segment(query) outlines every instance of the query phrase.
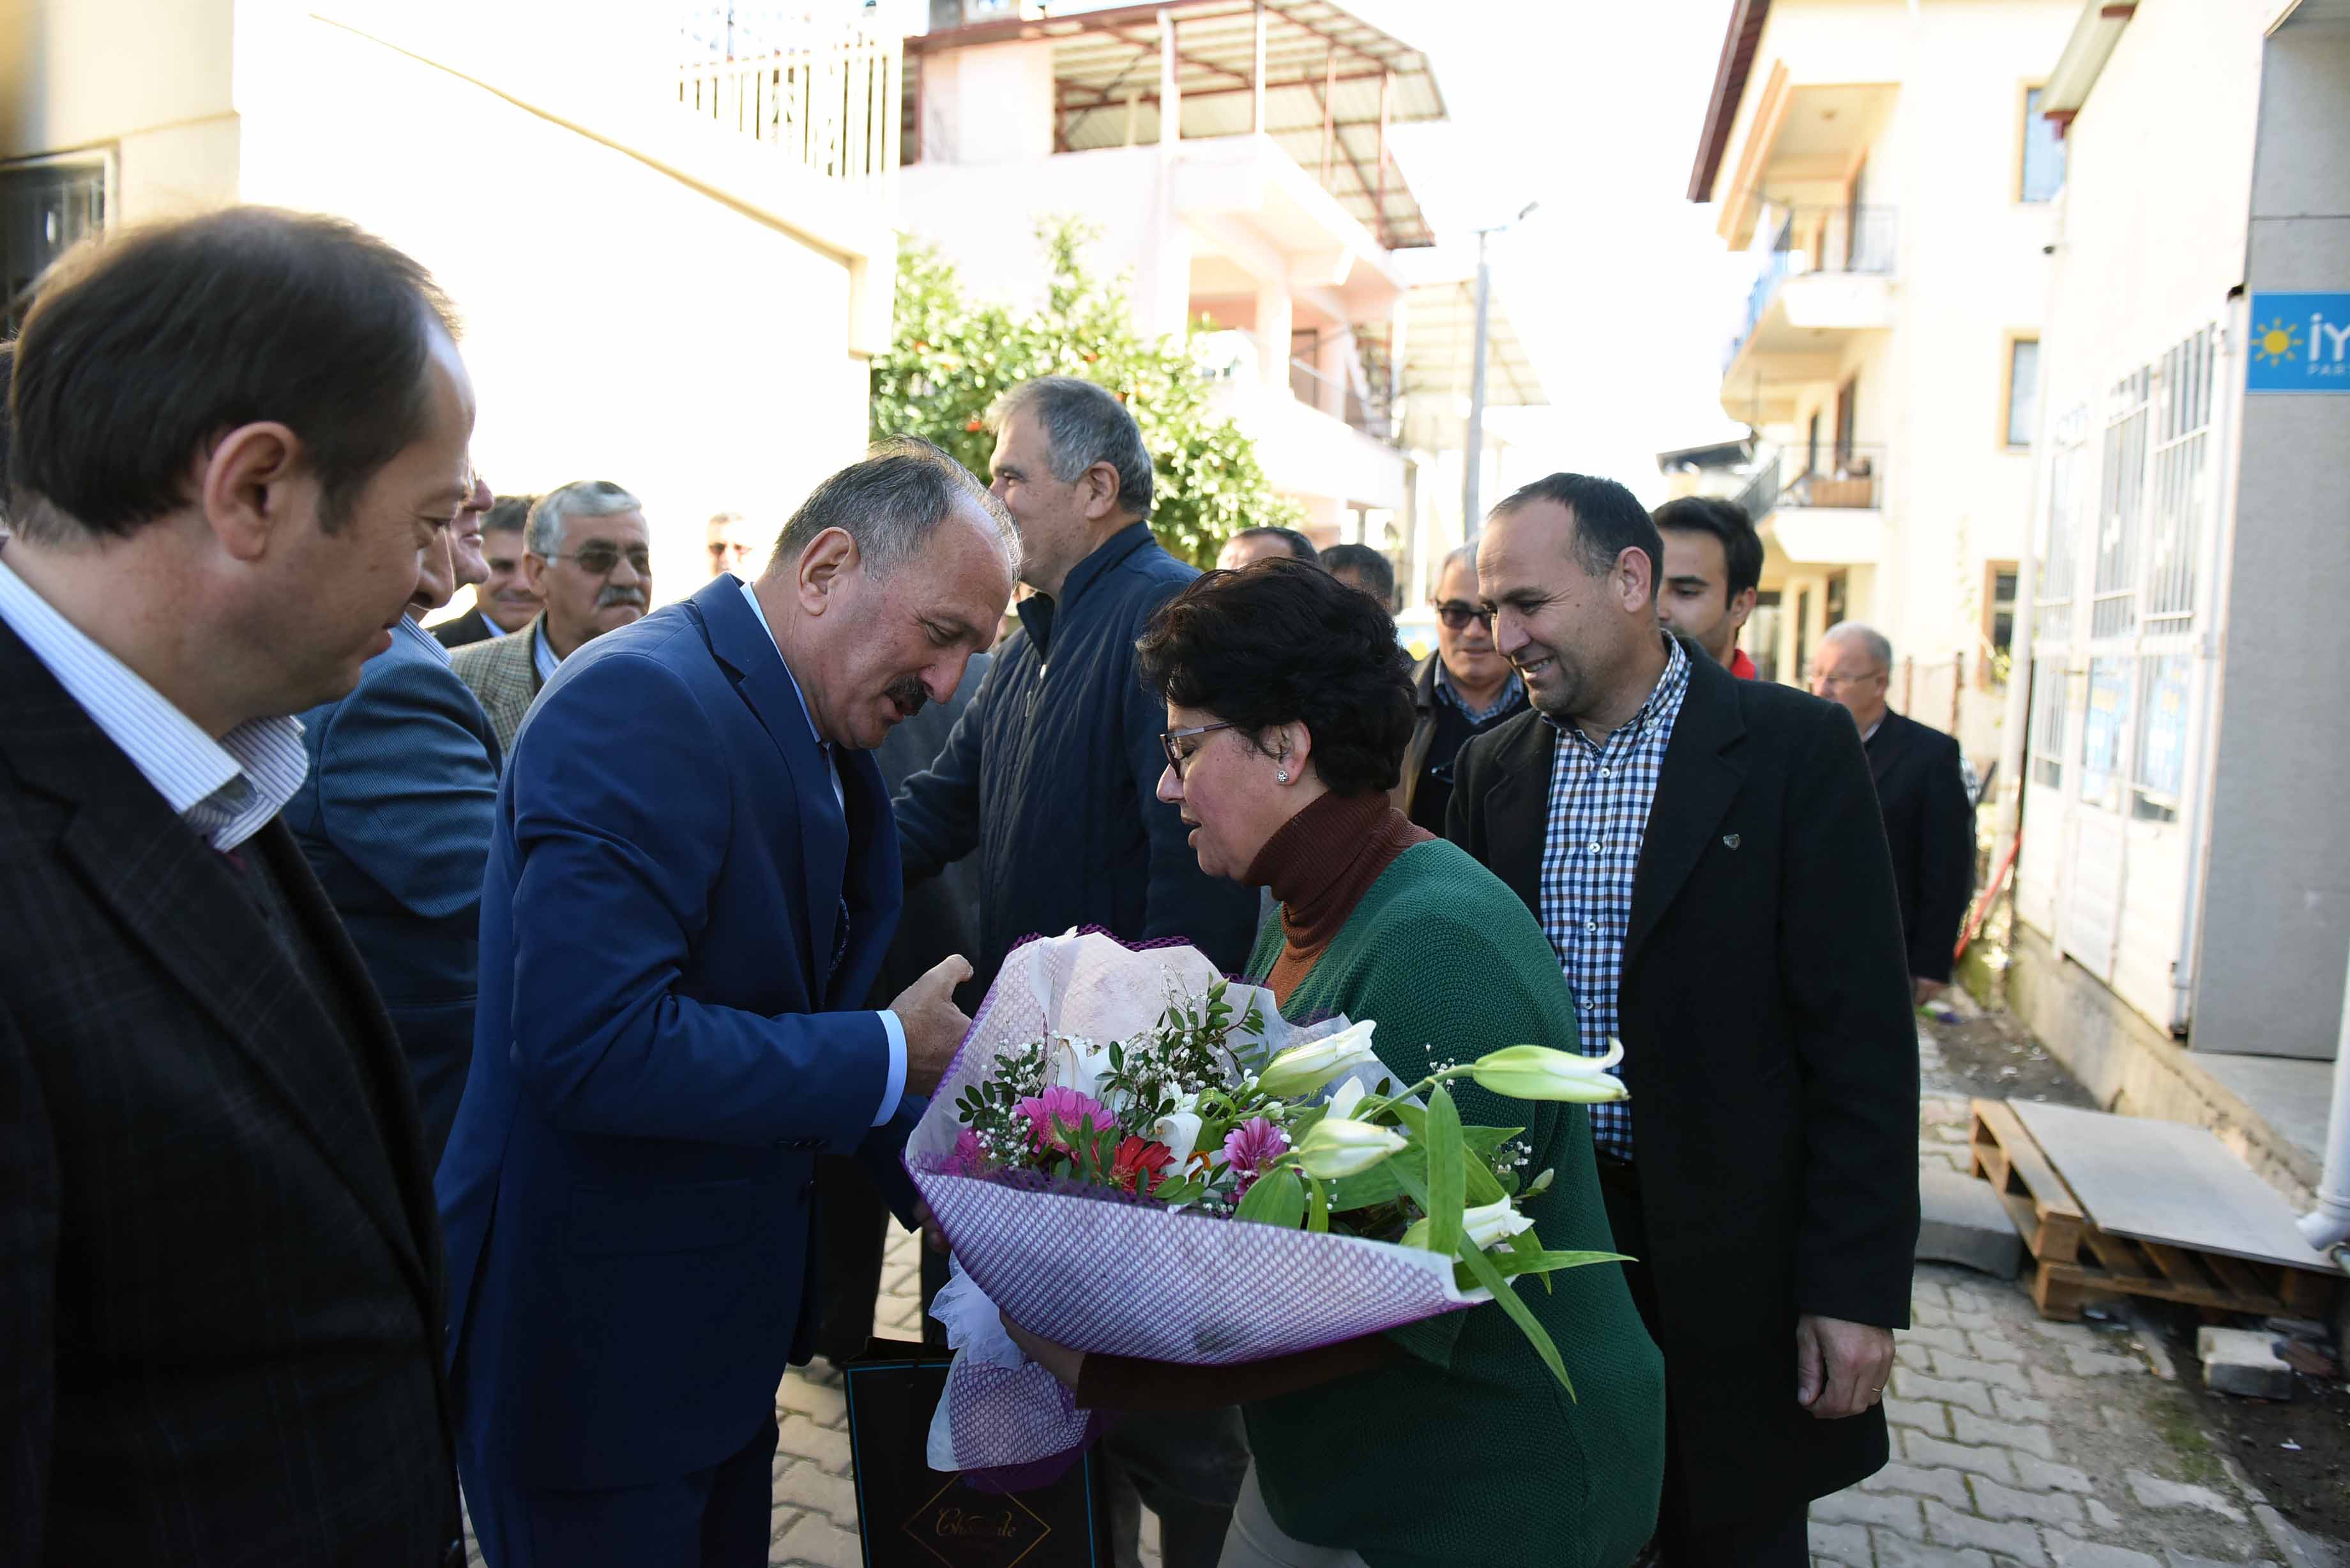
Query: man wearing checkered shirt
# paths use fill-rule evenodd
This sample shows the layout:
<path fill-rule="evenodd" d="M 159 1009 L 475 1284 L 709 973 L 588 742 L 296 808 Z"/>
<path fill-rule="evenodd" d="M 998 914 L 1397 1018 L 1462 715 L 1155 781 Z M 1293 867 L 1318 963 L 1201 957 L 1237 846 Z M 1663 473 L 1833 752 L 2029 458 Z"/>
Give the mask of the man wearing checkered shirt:
<path fill-rule="evenodd" d="M 1561 472 L 1525 487 L 1494 509 L 1479 546 L 1479 590 L 1497 646 L 1523 679 L 1534 710 L 1470 741 L 1457 762 L 1447 833 L 1516 890 L 1540 919 L 1576 998 L 1580 1049 L 1596 1055 L 1621 1038 L 1628 1103 L 1593 1108 L 1602 1188 L 1636 1301 L 1667 1362 L 1669 1458 L 1658 1539 L 1671 1563 L 1776 1567 L 1807 1563 L 1806 1502 L 1874 1473 L 1888 1458 L 1881 1397 L 1907 1312 L 1916 1227 L 1917 1045 L 1887 851 L 1857 732 L 1839 710 L 1781 685 L 1741 680 L 1656 625 L 1661 538 L 1635 497 L 1612 481 Z"/>

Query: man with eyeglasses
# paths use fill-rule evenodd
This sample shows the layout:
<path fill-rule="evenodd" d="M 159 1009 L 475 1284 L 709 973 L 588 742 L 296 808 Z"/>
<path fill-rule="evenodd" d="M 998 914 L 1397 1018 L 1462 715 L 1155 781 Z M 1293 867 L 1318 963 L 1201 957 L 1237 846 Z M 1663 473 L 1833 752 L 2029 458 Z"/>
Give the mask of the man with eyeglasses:
<path fill-rule="evenodd" d="M 592 639 L 642 618 L 649 607 L 651 585 L 649 527 L 637 497 L 606 480 L 570 483 L 541 497 L 531 508 L 525 532 L 525 576 L 546 607 L 526 635 L 507 637 L 455 649 L 452 662 L 489 716 L 502 749 L 509 753 L 533 701 L 563 659 Z"/>
<path fill-rule="evenodd" d="M 1437 651 L 1422 661 L 1415 671 L 1416 725 L 1392 798 L 1396 807 L 1417 825 L 1440 836 L 1444 830 L 1454 760 L 1465 741 L 1508 720 L 1526 706 L 1523 680 L 1493 647 L 1490 615 L 1478 603 L 1475 547 L 1464 545 L 1447 556 L 1440 571 L 1435 597 Z"/>

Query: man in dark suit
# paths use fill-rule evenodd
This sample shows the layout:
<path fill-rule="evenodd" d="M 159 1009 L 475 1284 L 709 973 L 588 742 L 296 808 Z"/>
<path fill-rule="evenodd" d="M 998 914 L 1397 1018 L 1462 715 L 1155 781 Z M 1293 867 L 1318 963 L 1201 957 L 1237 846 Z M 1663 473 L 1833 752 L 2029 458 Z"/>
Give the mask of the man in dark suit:
<path fill-rule="evenodd" d="M 755 586 L 722 576 L 686 600 L 598 638 L 566 660 L 523 725 L 500 788 L 481 918 L 483 968 L 474 1062 L 438 1182 L 449 1238 L 461 1459 L 473 1520 L 491 1568 L 564 1568 L 581 1563 L 763 1565 L 767 1559 L 775 1391 L 787 1362 L 807 1359 L 819 1300 L 810 1223 L 818 1150 L 858 1148 L 902 1218 L 917 1204 L 898 1157 L 919 1097 L 936 1085 L 968 1025 L 950 996 L 970 966 L 951 957 L 879 1012 L 860 1009 L 898 921 L 901 876 L 887 794 L 869 752 L 896 723 L 951 693 L 1008 600 L 1018 545 L 1009 520 L 969 475 L 933 447 L 893 445 L 821 483 L 794 516 Z"/>
<path fill-rule="evenodd" d="M 293 714 L 352 691 L 416 587 L 420 558 L 465 499 L 473 401 L 442 300 L 413 261 L 340 222 L 244 207 L 124 233 L 68 258 L 45 283 L 16 342 L 12 536 L 0 553 L 0 1560 L 11 1563 L 400 1567 L 463 1563 L 442 1358 L 442 1250 L 407 1072 L 383 1006 L 278 814 L 307 765 Z"/>
<path fill-rule="evenodd" d="M 1604 1191 L 1637 1303 L 1666 1357 L 1669 1454 L 1659 1536 L 1670 1563 L 1716 1565 L 1806 1563 L 1805 1503 L 1874 1473 L 1888 1458 L 1880 1397 L 1893 1361 L 1892 1328 L 1906 1326 L 1916 1226 L 1917 1045 L 1892 911 L 1893 880 L 1856 733 L 1835 708 L 1780 686 L 1739 680 L 1692 644 L 1659 633 L 1655 599 L 1662 543 L 1637 500 L 1613 482 L 1560 473 L 1525 487 L 1496 508 L 1480 543 L 1479 584 L 1498 648 L 1520 670 L 1534 709 L 1468 742 L 1458 760 L 1449 835 L 1519 892 L 1550 937 L 1576 997 L 1583 1051 L 1596 1054 L 1620 1037 L 1629 1103 L 1593 1115 Z"/>
<path fill-rule="evenodd" d="M 452 649 L 496 639 L 528 628 L 544 607 L 539 596 L 528 582 L 524 565 L 525 521 L 536 496 L 497 496 L 483 520 L 483 556 L 486 576 L 475 585 L 474 602 L 463 615 L 430 628 L 444 648 Z"/>
<path fill-rule="evenodd" d="M 409 613 L 393 627 L 393 647 L 369 661 L 353 693 L 300 715 L 309 770 L 285 816 L 390 1012 L 414 1081 L 428 1167 L 438 1166 L 473 1054 L 479 903 L 500 761 L 500 749 L 479 703 L 451 668 L 448 652 L 420 628 L 420 617 L 447 603 L 458 587 L 483 580 L 481 519 L 491 497 L 476 477 L 474 496 L 448 535 L 431 547 Z"/>
<path fill-rule="evenodd" d="M 837 1366 L 861 1354 L 871 1335 L 888 1224 L 883 1195 L 854 1160 L 836 1154 L 819 1157 L 818 1187 L 825 1301 L 816 1351 Z M 976 857 L 967 857 L 906 888 L 899 926 L 868 995 L 868 1006 L 882 1006 L 947 956 L 974 951 L 978 937 L 979 866 Z M 928 706 L 893 729 L 873 755 L 891 793 L 934 761 L 983 677 L 993 655 L 974 654 L 950 700 Z M 924 1306 L 946 1282 L 943 1255 L 926 1248 L 921 1254 Z M 968 981 L 958 993 L 959 1005 L 974 1010 L 980 999 Z M 943 1331 L 925 1319 L 924 1337 L 938 1337 Z"/>
<path fill-rule="evenodd" d="M 1822 641 L 1811 677 L 1814 692 L 1850 711 L 1868 756 L 1890 849 L 1914 1002 L 1921 1006 L 1942 991 L 1951 979 L 1958 934 L 1971 896 L 1976 850 L 1973 811 L 1955 739 L 1889 710 L 1887 702 L 1892 651 L 1889 641 L 1870 627 L 1846 621 L 1830 629 Z"/>

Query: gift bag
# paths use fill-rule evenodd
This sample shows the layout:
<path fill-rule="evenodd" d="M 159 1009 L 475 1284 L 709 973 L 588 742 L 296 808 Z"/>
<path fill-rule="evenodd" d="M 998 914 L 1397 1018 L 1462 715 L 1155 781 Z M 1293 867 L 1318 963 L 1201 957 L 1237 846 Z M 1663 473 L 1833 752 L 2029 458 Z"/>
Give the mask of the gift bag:
<path fill-rule="evenodd" d="M 1046 1485 L 1017 1492 L 977 1490 L 962 1475 L 934 1471 L 925 1459 L 930 1431 L 952 1359 L 947 1352 L 910 1343 L 875 1339 L 864 1355 L 843 1369 L 865 1568 L 1109 1568 L 1114 1561 L 1096 1462 L 1090 1454 Z"/>

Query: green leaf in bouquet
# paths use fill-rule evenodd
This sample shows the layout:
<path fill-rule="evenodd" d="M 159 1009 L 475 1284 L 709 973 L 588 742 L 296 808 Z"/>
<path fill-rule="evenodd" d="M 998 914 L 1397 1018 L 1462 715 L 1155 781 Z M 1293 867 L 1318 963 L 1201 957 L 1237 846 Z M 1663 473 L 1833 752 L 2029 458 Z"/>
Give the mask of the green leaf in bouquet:
<path fill-rule="evenodd" d="M 1195 1200 L 1204 1189 L 1204 1184 L 1193 1178 L 1163 1182 L 1149 1194 L 1157 1200 L 1171 1207 L 1182 1205 Z"/>
<path fill-rule="evenodd" d="M 1319 1179 L 1308 1179 L 1309 1199 L 1306 1230 L 1316 1233 L 1327 1233 L 1329 1227 L 1329 1193 L 1327 1184 Z"/>
<path fill-rule="evenodd" d="M 1284 1166 L 1253 1182 L 1235 1210 L 1236 1219 L 1270 1224 L 1287 1229 L 1297 1229 L 1305 1215 L 1306 1200 L 1302 1179 L 1295 1168 Z"/>
<path fill-rule="evenodd" d="M 1462 1218 L 1468 1182 L 1468 1160 L 1457 1108 L 1444 1087 L 1440 1084 L 1431 1087 L 1425 1121 L 1425 1140 L 1428 1155 L 1428 1191 L 1429 1246 L 1440 1255 L 1452 1255 L 1461 1250 L 1463 1239 Z"/>
<path fill-rule="evenodd" d="M 1301 1141 L 1306 1133 L 1328 1114 L 1327 1105 L 1318 1104 L 1305 1107 L 1295 1113 L 1293 1118 L 1288 1121 L 1286 1128 L 1292 1146 Z"/>
<path fill-rule="evenodd" d="M 1424 1147 L 1415 1143 L 1371 1168 L 1333 1182 L 1330 1199 L 1332 1212 L 1345 1213 L 1392 1202 L 1408 1192 L 1425 1189 L 1426 1156 Z M 1407 1170 L 1416 1173 L 1416 1186 L 1407 1189 L 1401 1172 Z"/>
<path fill-rule="evenodd" d="M 1553 1340 L 1492 1257 L 1477 1249 L 1465 1249 L 1461 1257 L 1479 1284 L 1492 1292 L 1494 1300 L 1520 1328 L 1546 1366 L 1554 1373 L 1572 1400 L 1575 1397 L 1573 1385 Z"/>

